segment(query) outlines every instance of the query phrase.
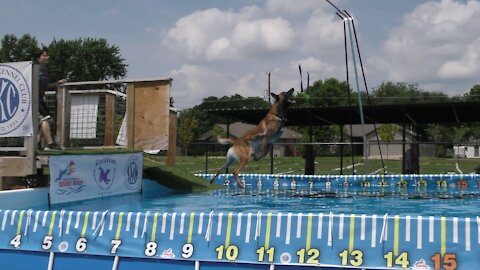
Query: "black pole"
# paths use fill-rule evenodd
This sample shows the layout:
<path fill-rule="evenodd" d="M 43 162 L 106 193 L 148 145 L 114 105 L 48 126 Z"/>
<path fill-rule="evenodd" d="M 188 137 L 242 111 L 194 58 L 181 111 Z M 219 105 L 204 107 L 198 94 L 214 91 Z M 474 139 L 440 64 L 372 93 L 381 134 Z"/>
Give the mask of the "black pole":
<path fill-rule="evenodd" d="M 272 143 L 270 150 L 270 174 L 273 174 L 274 168 L 274 164 L 273 147 L 274 147 Z M 271 75 L 269 71 L 268 76 L 268 90 L 269 104 L 271 101 L 271 94 L 270 96 L 271 90 Z"/>
<path fill-rule="evenodd" d="M 343 175 L 343 162 L 344 148 L 343 141 L 344 143 L 343 126 L 344 125 L 340 125 L 340 139 L 341 143 L 340 148 L 340 175 Z"/>
<path fill-rule="evenodd" d="M 348 104 L 349 108 L 347 116 L 348 117 L 350 133 L 351 160 L 352 166 L 352 174 L 355 175 L 355 163 L 354 154 L 353 133 L 353 129 L 351 117 L 351 111 L 352 105 L 350 89 L 349 77 L 348 58 L 348 54 L 346 26 L 346 19 L 339 12 L 335 13 L 343 20 L 344 40 L 345 63 L 346 73 L 347 92 L 347 96 Z"/>
<path fill-rule="evenodd" d="M 403 128 L 402 137 L 402 174 L 406 174 L 406 155 L 405 151 L 406 147 L 406 127 L 405 116 L 405 112 L 402 108 L 402 130 Z"/>
<path fill-rule="evenodd" d="M 205 165 L 205 174 L 208 174 L 208 167 L 209 151 L 209 144 L 207 143 L 206 147 L 205 156 L 206 160 Z"/>
<path fill-rule="evenodd" d="M 346 10 L 342 11 L 347 14 L 352 24 L 352 28 L 353 28 L 356 47 L 359 60 L 362 74 L 364 83 L 365 90 L 367 95 L 367 99 L 370 106 L 372 105 L 372 104 L 369 93 L 365 74 L 361 55 L 355 26 L 353 18 Z M 380 142 L 375 121 L 371 121 L 373 123 L 377 141 L 379 152 L 381 159 L 382 166 L 384 174 L 387 174 L 385 166 L 381 148 L 380 146 Z M 374 115 L 373 111 L 371 115 Z"/>

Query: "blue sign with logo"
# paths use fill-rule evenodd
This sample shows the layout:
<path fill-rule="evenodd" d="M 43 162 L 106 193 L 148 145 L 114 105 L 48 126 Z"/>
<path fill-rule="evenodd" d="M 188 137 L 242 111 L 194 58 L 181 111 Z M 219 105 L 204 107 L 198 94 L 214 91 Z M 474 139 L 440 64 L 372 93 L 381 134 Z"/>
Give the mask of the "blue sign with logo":
<path fill-rule="evenodd" d="M 96 155 L 74 155 L 50 156 L 49 160 L 50 170 L 50 197 L 51 203 L 59 203 L 90 199 L 94 198 L 135 192 L 139 192 L 141 188 L 143 165 L 143 157 L 142 153 L 122 153 L 120 154 Z"/>

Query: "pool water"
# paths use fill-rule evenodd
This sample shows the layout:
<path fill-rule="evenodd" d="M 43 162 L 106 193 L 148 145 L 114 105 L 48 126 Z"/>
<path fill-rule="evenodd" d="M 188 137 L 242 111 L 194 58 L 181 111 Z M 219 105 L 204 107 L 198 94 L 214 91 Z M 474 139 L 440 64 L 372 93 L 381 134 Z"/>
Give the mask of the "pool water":
<path fill-rule="evenodd" d="M 312 212 L 356 214 L 373 214 L 382 215 L 386 213 L 400 215 L 445 216 L 468 217 L 477 216 L 480 205 L 480 194 L 471 192 L 447 194 L 442 192 L 384 192 L 380 190 L 376 191 L 341 191 L 329 192 L 322 190 L 296 189 L 275 190 L 241 189 L 226 189 L 200 193 L 182 193 L 170 192 L 159 194 L 134 194 L 107 198 L 103 198 L 69 204 L 54 205 L 52 210 L 63 210 L 116 211 L 132 212 L 136 211 L 175 212 L 226 212 L 230 211 L 241 212 L 269 212 L 308 213 Z"/>

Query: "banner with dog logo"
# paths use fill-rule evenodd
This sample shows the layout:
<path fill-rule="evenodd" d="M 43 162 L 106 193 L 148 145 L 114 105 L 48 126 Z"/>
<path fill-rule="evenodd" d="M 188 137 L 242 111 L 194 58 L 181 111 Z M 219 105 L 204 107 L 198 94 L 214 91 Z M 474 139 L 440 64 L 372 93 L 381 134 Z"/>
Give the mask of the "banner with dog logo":
<path fill-rule="evenodd" d="M 97 155 L 66 155 L 50 156 L 49 160 L 50 176 L 50 202 L 54 204 L 59 203 L 83 200 L 101 197 L 137 192 L 141 189 L 143 165 L 143 157 L 141 152 L 139 153 L 129 153 Z"/>
<path fill-rule="evenodd" d="M 33 132 L 32 115 L 32 61 L 27 62 L 7 63 L 0 63 L 0 137 L 15 137 L 32 136 Z"/>

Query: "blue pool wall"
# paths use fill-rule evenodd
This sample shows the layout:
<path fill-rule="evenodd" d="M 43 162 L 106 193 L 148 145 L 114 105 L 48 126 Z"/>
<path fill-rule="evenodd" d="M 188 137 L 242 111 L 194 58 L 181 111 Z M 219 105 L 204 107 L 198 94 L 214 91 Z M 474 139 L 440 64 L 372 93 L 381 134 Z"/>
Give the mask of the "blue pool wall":
<path fill-rule="evenodd" d="M 459 269 L 480 269 L 480 263 L 475 255 L 480 253 L 480 220 L 477 209 L 472 209 L 472 217 L 459 218 L 452 216 L 400 216 L 393 213 L 382 215 L 369 215 L 342 213 L 317 213 L 314 208 L 310 213 L 276 213 L 267 211 L 238 213 L 234 212 L 115 212 L 67 211 L 28 211 L 29 208 L 48 201 L 48 190 L 40 189 L 0 192 L 1 209 L 0 216 L 0 257 L 3 269 L 155 269 L 162 268 L 187 269 L 309 269 L 313 266 L 343 268 L 339 253 L 361 251 L 363 255 L 363 264 L 356 269 L 393 269 L 399 265 L 388 267 L 385 256 L 389 254 L 395 258 L 403 254 L 408 256 L 408 267 L 426 260 L 433 267 L 431 257 L 438 255 L 442 258 L 453 258 Z M 358 176 L 320 176 L 246 175 L 240 176 L 250 185 L 272 186 L 279 188 L 292 188 L 303 187 L 324 189 L 333 188 L 404 188 L 458 191 L 478 191 L 478 174 L 458 175 Z M 275 247 L 275 255 L 272 262 L 258 262 L 258 250 L 263 247 L 268 248 Z M 239 252 L 234 261 L 229 261 L 224 255 L 221 259 L 216 248 L 236 246 Z M 306 259 L 301 263 L 297 253 L 303 250 L 318 250 L 320 256 L 309 265 Z M 147 179 L 144 183 L 144 192 L 163 193 L 169 190 Z M 180 257 L 185 244 L 193 244 L 195 252 L 187 259 Z M 120 238 L 124 242 L 115 255 L 111 254 L 111 239 Z M 145 255 L 145 245 L 153 241 L 157 243 L 156 253 L 151 257 Z M 88 248 L 82 252 L 77 252 L 74 247 L 82 236 L 87 240 Z M 50 234 L 53 238 L 53 245 L 49 250 L 42 249 L 42 240 Z M 22 244 L 17 248 L 12 246 L 11 241 L 20 234 Z M 223 174 L 217 181 L 227 182 L 232 176 Z M 98 226 L 103 223 L 104 233 L 100 235 Z M 352 267 L 349 260 L 344 267 Z M 202 175 L 208 179 L 211 175 Z M 62 243 L 67 249 L 61 248 Z"/>

